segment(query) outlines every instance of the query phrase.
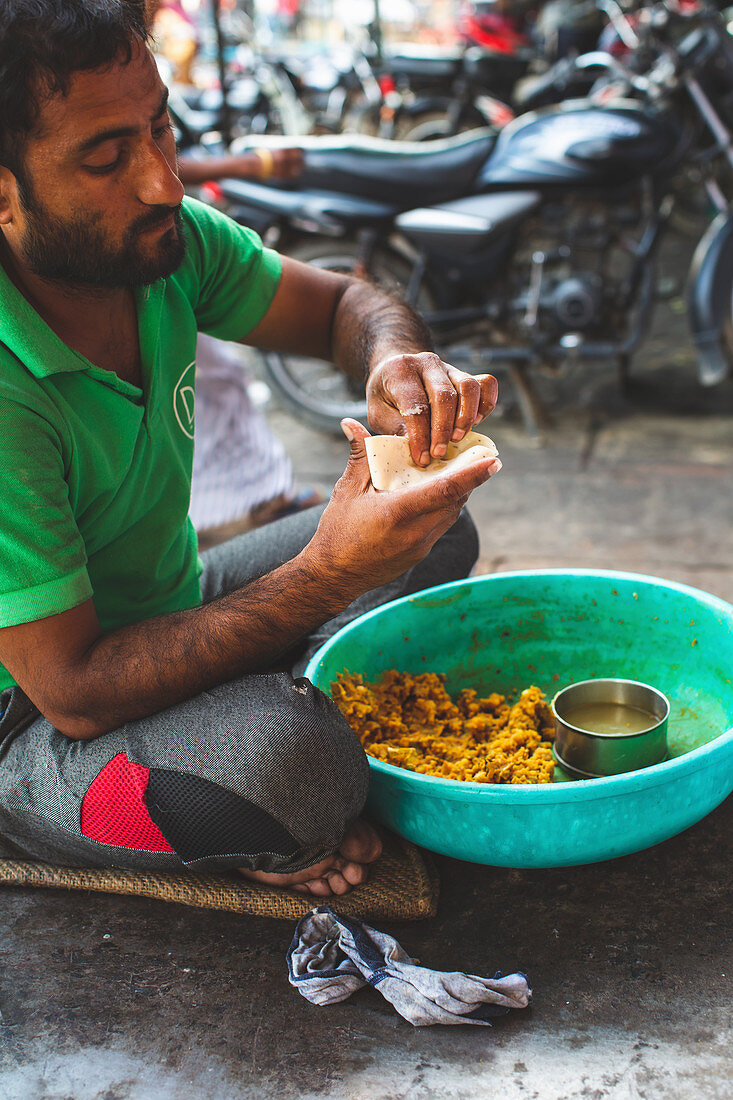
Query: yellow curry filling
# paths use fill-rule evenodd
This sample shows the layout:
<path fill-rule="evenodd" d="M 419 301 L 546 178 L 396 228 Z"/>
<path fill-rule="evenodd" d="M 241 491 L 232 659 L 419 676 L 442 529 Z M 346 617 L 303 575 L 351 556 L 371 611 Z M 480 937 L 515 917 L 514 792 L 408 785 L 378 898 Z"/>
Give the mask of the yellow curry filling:
<path fill-rule="evenodd" d="M 341 673 L 331 687 L 332 697 L 363 744 L 365 751 L 375 758 L 415 772 L 450 779 L 483 783 L 542 783 L 551 782 L 555 768 L 550 746 L 555 735 L 552 716 L 543 693 L 535 686 L 527 687 L 511 705 L 502 694 L 493 693 L 481 699 L 474 689 L 462 689 L 454 703 L 445 687 L 445 676 L 432 673 L 414 675 L 389 670 L 375 683 L 366 683 L 360 674 Z"/>

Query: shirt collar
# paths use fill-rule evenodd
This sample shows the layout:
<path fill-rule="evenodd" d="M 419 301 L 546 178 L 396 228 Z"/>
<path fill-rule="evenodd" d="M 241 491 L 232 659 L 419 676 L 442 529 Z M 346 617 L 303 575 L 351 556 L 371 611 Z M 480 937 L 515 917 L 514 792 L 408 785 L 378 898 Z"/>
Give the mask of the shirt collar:
<path fill-rule="evenodd" d="M 44 378 L 55 374 L 89 369 L 92 365 L 84 356 L 67 346 L 31 305 L 14 284 L 0 262 L 0 340 L 26 367 L 36 378 Z M 138 325 L 142 332 L 144 316 L 159 306 L 166 280 L 162 279 L 149 287 L 136 288 L 135 295 L 138 312 Z"/>

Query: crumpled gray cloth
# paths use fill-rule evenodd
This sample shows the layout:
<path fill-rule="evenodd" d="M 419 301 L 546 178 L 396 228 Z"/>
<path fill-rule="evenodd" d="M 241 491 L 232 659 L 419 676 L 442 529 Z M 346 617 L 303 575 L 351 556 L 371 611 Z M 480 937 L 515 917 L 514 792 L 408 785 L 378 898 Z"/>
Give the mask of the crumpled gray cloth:
<path fill-rule="evenodd" d="M 519 973 L 488 978 L 456 972 L 439 972 L 417 965 L 394 938 L 355 919 L 341 916 L 325 905 L 314 909 L 299 921 L 287 957 L 290 983 L 310 1002 L 320 1005 L 339 1003 L 367 984 L 376 988 L 406 1020 L 415 1026 L 438 1024 L 466 1024 L 491 1025 L 491 1017 L 505 1015 L 511 1008 L 526 1009 L 532 998 L 526 975 Z"/>

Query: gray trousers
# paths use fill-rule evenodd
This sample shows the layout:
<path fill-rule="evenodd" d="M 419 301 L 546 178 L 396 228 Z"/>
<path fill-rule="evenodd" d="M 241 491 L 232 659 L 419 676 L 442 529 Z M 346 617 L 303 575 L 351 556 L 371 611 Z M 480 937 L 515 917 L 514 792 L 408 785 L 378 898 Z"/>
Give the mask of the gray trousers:
<path fill-rule="evenodd" d="M 368 766 L 363 749 L 347 723 L 330 699 L 299 675 L 314 651 L 339 628 L 364 612 L 403 595 L 467 576 L 476 560 L 478 545 L 474 525 L 465 512 L 422 562 L 394 582 L 362 595 L 347 610 L 304 638 L 294 661 L 294 674 L 248 675 L 89 741 L 71 741 L 42 716 L 18 687 L 0 695 L 0 856 L 41 860 L 75 866 L 102 866 L 143 870 L 207 869 L 240 867 L 279 872 L 298 871 L 324 858 L 338 846 L 347 827 L 362 811 L 368 791 Z M 203 554 L 202 596 L 205 602 L 242 586 L 296 556 L 312 537 L 323 508 L 315 508 L 240 536 Z"/>

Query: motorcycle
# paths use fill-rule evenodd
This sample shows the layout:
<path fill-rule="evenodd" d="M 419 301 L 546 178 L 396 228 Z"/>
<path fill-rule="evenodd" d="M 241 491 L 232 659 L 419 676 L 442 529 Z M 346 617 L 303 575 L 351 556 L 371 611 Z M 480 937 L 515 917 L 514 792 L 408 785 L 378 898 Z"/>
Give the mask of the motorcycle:
<path fill-rule="evenodd" d="M 668 1 L 642 7 L 638 31 L 650 60 L 646 71 L 635 71 L 612 58 L 613 82 L 606 87 L 603 101 L 577 100 L 522 116 L 497 134 L 488 130 L 419 146 L 361 138 L 306 139 L 306 168 L 297 184 L 279 187 L 240 181 L 221 182 L 231 213 L 292 255 L 330 269 L 368 276 L 397 288 L 426 315 L 442 357 L 469 372 L 506 372 L 513 382 L 527 429 L 537 436 L 541 418 L 532 379 L 536 367 L 557 373 L 572 362 L 613 361 L 625 382 L 632 355 L 644 337 L 656 300 L 655 256 L 675 205 L 675 182 L 686 173 L 717 212 L 696 248 L 690 273 L 689 318 L 703 385 L 715 385 L 727 376 L 733 362 L 733 212 L 730 201 L 733 160 L 733 57 L 727 29 L 717 10 L 701 5 L 692 17 Z M 329 364 L 265 352 L 268 381 L 300 416 L 316 427 L 336 431 L 342 416 L 366 417 L 363 389 Z"/>
<path fill-rule="evenodd" d="M 262 133 L 295 135 L 309 133 L 312 127 L 312 119 L 300 102 L 291 82 L 278 66 L 248 50 L 246 62 L 241 60 L 229 79 L 224 97 L 219 87 L 200 89 L 175 83 L 170 78 L 169 68 L 162 57 L 158 59 L 158 67 L 169 88 L 169 111 L 179 151 L 188 151 L 201 146 L 211 151 L 219 151 L 234 139 Z"/>
<path fill-rule="evenodd" d="M 266 55 L 268 61 L 278 66 L 291 82 L 294 92 L 312 120 L 311 133 L 340 133 L 345 127 L 347 119 L 357 103 L 382 105 L 383 97 L 368 58 L 358 47 L 344 47 L 314 51 L 276 50 L 271 46 Z"/>
<path fill-rule="evenodd" d="M 468 0 L 459 9 L 457 29 L 462 40 L 468 45 L 479 46 L 484 49 L 502 53 L 514 53 L 518 49 L 530 44 L 526 31 L 526 5 L 506 0 Z"/>
<path fill-rule="evenodd" d="M 640 43 L 635 27 L 638 15 L 625 12 L 616 0 L 593 0 L 577 6 L 575 10 L 592 9 L 600 22 L 602 16 L 608 20 L 604 27 L 601 22 L 588 23 L 581 33 L 572 38 L 572 28 L 545 28 L 543 33 L 546 44 L 546 59 L 552 63 L 543 71 L 531 74 L 519 81 L 514 90 L 512 104 L 518 114 L 557 103 L 569 98 L 588 96 L 598 80 L 605 77 L 610 58 L 632 61 L 632 54 L 639 49 Z M 556 3 L 561 6 L 565 0 L 553 0 L 542 12 L 551 15 Z M 563 29 L 567 31 L 564 40 L 558 36 Z M 557 46 L 551 46 L 554 35 Z M 582 45 L 582 49 L 570 48 L 576 46 Z"/>
<path fill-rule="evenodd" d="M 382 124 L 378 131 L 379 136 L 411 141 L 423 142 L 486 126 L 501 128 L 515 116 L 508 104 L 517 81 L 527 72 L 535 54 L 526 46 L 503 52 L 474 47 L 440 51 L 430 54 L 419 48 L 411 50 L 404 47 L 399 51 L 384 55 L 380 86 L 394 94 L 385 96 L 385 105 L 381 113 Z"/>
<path fill-rule="evenodd" d="M 532 27 L 531 39 L 524 35 L 493 41 L 486 34 L 480 43 L 482 48 L 467 48 L 449 87 L 444 90 L 442 100 L 433 89 L 433 99 L 421 98 L 398 106 L 399 117 L 393 133 L 379 131 L 382 135 L 422 141 L 455 134 L 488 124 L 500 129 L 519 113 L 589 94 L 599 75 L 592 65 L 576 65 L 577 54 L 595 49 L 621 58 L 636 41 L 631 21 L 617 10 L 616 0 L 550 0 L 540 11 Z M 477 18 L 475 11 L 495 8 L 495 0 L 470 5 L 473 21 Z M 479 43 L 477 32 L 469 36 L 464 30 L 466 42 Z M 604 30 L 603 17 L 610 19 Z"/>
<path fill-rule="evenodd" d="M 507 103 L 518 80 L 526 74 L 535 54 L 528 46 L 514 46 L 510 49 L 502 50 L 473 46 L 466 47 L 434 48 L 406 44 L 385 48 L 379 57 L 370 58 L 382 100 L 367 96 L 355 106 L 347 127 L 358 132 L 397 140 L 426 141 L 484 126 L 501 127 L 515 116 Z"/>
<path fill-rule="evenodd" d="M 438 51 L 417 47 L 390 48 L 382 53 L 379 81 L 384 94 L 378 127 L 357 122 L 355 129 L 380 136 L 415 141 L 432 140 L 487 125 L 500 129 L 522 111 L 562 100 L 567 81 L 563 59 L 595 46 L 602 29 L 602 14 L 595 0 L 548 0 L 532 24 L 527 19 L 526 5 L 515 0 L 473 0 L 462 7 L 457 28 L 465 47 Z M 582 95 L 591 86 L 594 78 L 573 72 L 573 79 Z M 372 110 L 365 113 L 368 124 L 375 115 Z M 550 65 L 550 75 L 541 71 Z"/>

